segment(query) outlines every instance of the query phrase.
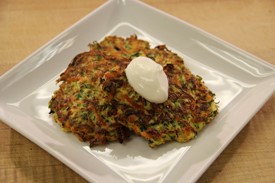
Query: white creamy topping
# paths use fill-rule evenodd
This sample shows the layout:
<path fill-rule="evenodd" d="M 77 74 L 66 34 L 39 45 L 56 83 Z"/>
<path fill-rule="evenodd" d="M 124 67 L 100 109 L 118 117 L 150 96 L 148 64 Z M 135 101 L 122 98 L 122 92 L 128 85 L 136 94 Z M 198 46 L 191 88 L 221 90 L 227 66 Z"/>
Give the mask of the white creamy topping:
<path fill-rule="evenodd" d="M 126 69 L 126 74 L 128 81 L 132 87 L 133 87 L 136 92 L 149 101 L 155 103 L 161 103 L 165 102 L 168 98 L 168 80 L 166 75 L 164 71 L 163 70 L 162 66 L 151 59 L 147 57 L 142 57 L 142 56 L 134 59 L 129 63 Z"/>

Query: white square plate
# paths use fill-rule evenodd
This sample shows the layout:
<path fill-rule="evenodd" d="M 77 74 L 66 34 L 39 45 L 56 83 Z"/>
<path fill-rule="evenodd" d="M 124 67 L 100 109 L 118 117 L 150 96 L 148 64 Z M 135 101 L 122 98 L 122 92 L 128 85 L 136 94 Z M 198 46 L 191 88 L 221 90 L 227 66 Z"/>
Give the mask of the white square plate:
<path fill-rule="evenodd" d="M 90 182 L 195 182 L 229 143 L 247 123 L 273 93 L 275 86 L 275 67 L 201 30 L 167 14 L 138 1 L 111 0 L 106 3 L 52 40 L 1 77 L 0 82 L 0 119 L 44 149 L 71 168 Z M 165 43 L 169 48 L 183 57 L 187 66 L 194 73 L 202 76 L 207 86 L 215 93 L 219 102 L 220 112 L 216 119 L 209 125 L 193 140 L 187 143 L 170 143 L 155 149 L 148 148 L 147 142 L 135 136 L 128 142 L 124 144 L 114 143 L 101 147 L 89 148 L 88 144 L 79 142 L 73 135 L 62 132 L 60 128 L 49 115 L 48 103 L 53 93 L 57 88 L 55 81 L 76 54 L 88 50 L 88 43 L 101 40 L 108 35 L 129 36 L 136 33 L 139 38 L 149 41 L 152 46 Z"/>

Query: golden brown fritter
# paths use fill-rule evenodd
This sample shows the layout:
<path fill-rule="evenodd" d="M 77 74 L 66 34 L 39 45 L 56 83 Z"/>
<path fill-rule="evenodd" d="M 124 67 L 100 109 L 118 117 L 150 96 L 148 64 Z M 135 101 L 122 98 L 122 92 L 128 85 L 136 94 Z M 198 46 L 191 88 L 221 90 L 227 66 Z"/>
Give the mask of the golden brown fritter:
<path fill-rule="evenodd" d="M 136 35 L 125 39 L 120 37 L 113 36 L 109 36 L 99 43 L 95 42 L 90 45 L 90 51 L 85 53 L 80 54 L 74 59 L 58 81 L 62 81 L 60 89 L 56 91 L 49 105 L 56 121 L 60 123 L 64 128 L 78 135 L 83 141 L 90 141 L 91 145 L 103 144 L 109 141 L 123 141 L 129 134 L 128 130 L 132 131 L 148 140 L 150 147 L 155 147 L 166 142 L 171 141 L 185 142 L 193 138 L 207 123 L 211 122 L 218 112 L 218 108 L 214 100 L 214 95 L 205 85 L 200 77 L 192 74 L 184 65 L 182 58 L 169 50 L 163 44 L 151 49 L 148 42 L 137 39 Z M 145 56 L 150 58 L 162 65 L 169 81 L 169 95 L 168 100 L 160 104 L 155 104 L 148 101 L 142 97 L 131 87 L 126 78 L 125 69 L 131 60 L 139 56 Z"/>

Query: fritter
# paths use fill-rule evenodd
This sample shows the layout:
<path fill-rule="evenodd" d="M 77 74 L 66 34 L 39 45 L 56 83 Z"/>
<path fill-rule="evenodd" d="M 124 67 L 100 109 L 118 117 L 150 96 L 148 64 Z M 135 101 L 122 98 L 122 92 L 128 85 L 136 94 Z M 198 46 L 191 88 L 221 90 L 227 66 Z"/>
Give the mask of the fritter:
<path fill-rule="evenodd" d="M 91 146 L 117 140 L 121 142 L 129 136 L 129 130 L 134 132 L 149 141 L 149 147 L 155 147 L 170 141 L 185 142 L 195 137 L 198 132 L 207 124 L 211 122 L 218 113 L 218 107 L 215 101 L 215 94 L 210 91 L 203 82 L 201 77 L 193 75 L 188 68 L 185 67 L 183 59 L 162 45 L 152 48 L 147 41 L 137 39 L 135 35 L 125 38 L 114 36 L 109 36 L 99 43 L 97 42 L 90 44 L 90 51 L 76 56 L 67 69 L 61 76 L 58 82 L 62 81 L 60 89 L 56 91 L 50 102 L 50 108 L 55 120 L 66 130 L 71 131 L 79 136 L 81 140 L 90 141 Z M 162 66 L 168 78 L 169 84 L 169 93 L 168 100 L 160 104 L 151 103 L 142 97 L 131 87 L 126 78 L 125 69 L 132 59 L 139 56 L 145 56 L 150 58 Z"/>
<path fill-rule="evenodd" d="M 129 137 L 130 133 L 128 129 L 115 121 L 114 117 L 112 116 L 113 110 L 113 106 L 110 105 L 105 93 L 100 86 L 100 80 L 107 71 L 109 71 L 116 66 L 115 62 L 111 62 L 103 56 L 103 53 L 96 48 L 95 49 L 91 48 L 89 52 L 82 53 L 76 56 L 65 71 L 57 81 L 61 83 L 58 90 L 54 94 L 49 103 L 50 112 L 57 123 L 62 127 L 64 131 L 71 132 L 78 136 L 79 140 L 89 142 L 91 146 L 105 144 L 108 142 L 117 141 L 122 142 Z"/>
<path fill-rule="evenodd" d="M 154 147 L 169 141 L 185 142 L 195 137 L 196 135 L 206 124 L 211 122 L 218 113 L 218 107 L 214 100 L 215 95 L 204 84 L 201 77 L 193 75 L 184 65 L 184 61 L 176 54 L 167 49 L 163 44 L 153 49 L 148 48 L 132 50 L 131 46 L 124 42 L 122 38 L 110 37 L 100 44 L 106 46 L 110 49 L 116 48 L 116 53 L 112 55 L 126 55 L 130 56 L 129 61 L 134 57 L 141 56 L 149 57 L 162 66 L 169 80 L 169 93 L 168 100 L 161 104 L 155 104 L 148 101 L 135 92 L 129 84 L 125 75 L 125 64 L 120 64 L 115 71 L 108 72 L 108 77 L 104 76 L 102 84 L 108 86 L 112 83 L 112 89 L 109 93 L 112 97 L 112 105 L 116 106 L 117 111 L 115 115 L 115 120 L 149 141 L 150 147 Z M 137 40 L 136 37 L 130 37 L 135 48 L 144 41 Z M 110 87 L 102 88 L 108 93 Z M 115 83 L 121 83 L 116 85 Z"/>

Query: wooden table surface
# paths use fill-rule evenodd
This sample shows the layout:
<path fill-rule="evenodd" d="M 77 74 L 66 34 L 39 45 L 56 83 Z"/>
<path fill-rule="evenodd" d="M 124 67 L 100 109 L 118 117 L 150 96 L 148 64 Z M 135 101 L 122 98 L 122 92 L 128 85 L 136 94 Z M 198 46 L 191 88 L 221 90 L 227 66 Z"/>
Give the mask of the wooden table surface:
<path fill-rule="evenodd" d="M 275 0 L 144 0 L 144 2 L 186 21 L 211 33 L 275 65 Z M 105 2 L 101 0 L 49 0 L 45 1 L 33 0 L 0 0 L 0 76 L 27 56 L 75 22 Z M 275 182 L 275 93 L 252 119 L 249 123 L 229 145 L 202 176 L 198 182 Z M 0 121 L 0 182 L 86 182 L 85 180 L 39 147 Z"/>

